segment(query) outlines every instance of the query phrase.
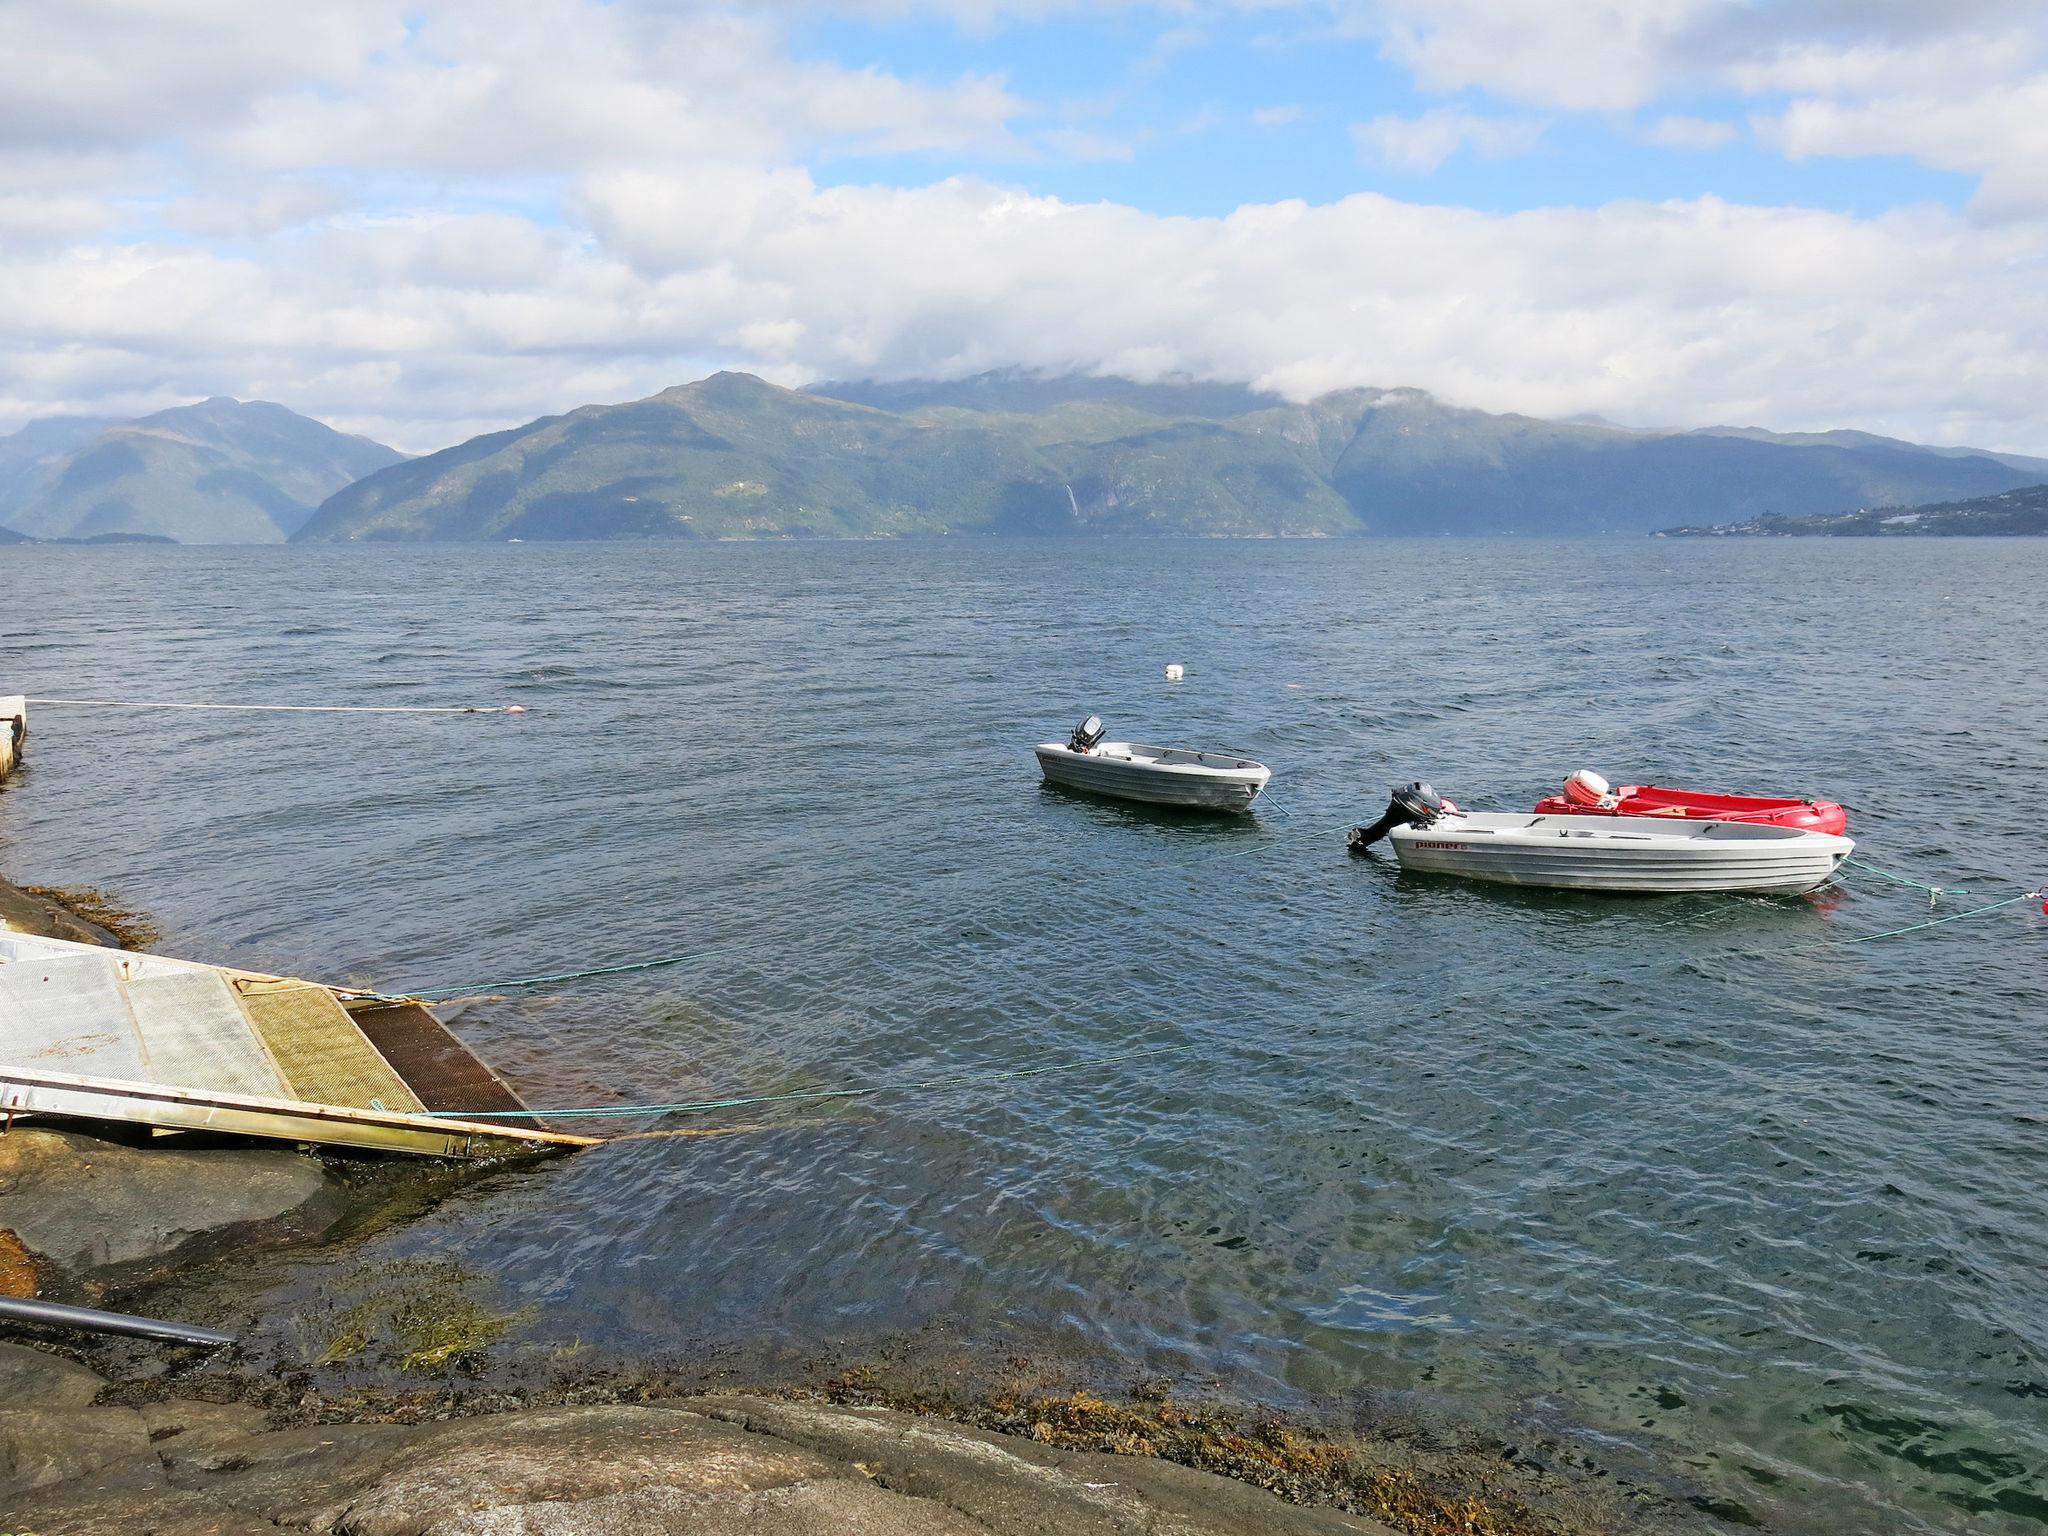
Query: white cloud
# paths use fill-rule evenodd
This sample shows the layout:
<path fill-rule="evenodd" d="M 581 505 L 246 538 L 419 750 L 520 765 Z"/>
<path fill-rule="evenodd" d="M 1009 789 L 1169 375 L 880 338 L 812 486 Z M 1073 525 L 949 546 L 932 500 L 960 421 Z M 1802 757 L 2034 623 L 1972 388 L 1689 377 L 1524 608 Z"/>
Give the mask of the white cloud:
<path fill-rule="evenodd" d="M 1727 0 L 1520 0 L 1380 0 L 1369 13 L 1388 56 L 1410 69 L 1426 89 L 1449 93 L 1476 87 L 1506 98 L 1554 108 L 1578 110 L 1633 109 L 1653 98 L 1684 66 L 1688 42 L 1714 12 L 1728 9 Z"/>
<path fill-rule="evenodd" d="M 1678 421 L 1755 420 L 1792 428 L 1853 424 L 1944 440 L 2048 448 L 2048 286 L 2038 281 L 2039 229 L 1979 226 L 1933 209 L 1874 218 L 1697 201 L 1490 214 L 1361 195 L 1328 205 L 1254 204 L 1223 218 L 1165 218 L 1109 203 L 1076 204 L 964 178 L 917 188 L 820 187 L 801 171 L 728 166 L 696 174 L 608 171 L 583 182 L 568 226 L 544 228 L 504 214 L 366 221 L 233 258 L 171 246 L 7 252 L 0 265 L 0 400 L 95 409 L 109 392 L 263 394 L 415 449 L 595 399 L 632 398 L 730 363 L 780 377 L 958 374 L 1001 365 L 1252 379 L 1299 397 L 1356 383 L 1414 384 L 1483 408 Z"/>
<path fill-rule="evenodd" d="M 522 178 L 616 164 L 673 166 L 702 156 L 772 160 L 804 150 L 817 154 L 1023 148 L 1007 126 L 1025 107 L 998 79 L 975 74 L 939 84 L 909 81 L 881 70 L 793 59 L 777 29 L 742 13 L 602 6 L 587 0 L 555 0 L 551 4 L 507 8 L 450 6 L 427 19 L 346 93 L 295 88 L 257 95 L 206 147 L 231 163 L 290 169 L 342 164 L 461 176 Z"/>
<path fill-rule="evenodd" d="M 1950 12 L 1951 31 L 1900 37 L 1883 34 L 1812 37 L 1761 32 L 1726 71 L 1728 81 L 1744 93 L 1840 96 L 1904 93 L 1957 94 L 2037 65 L 2035 38 L 1999 23 L 1986 31 L 1969 30 L 1967 12 Z"/>
<path fill-rule="evenodd" d="M 67 0 L 59 5 L 0 5 L 0 144 L 9 147 L 115 145 L 159 140 L 234 116 L 253 94 L 285 81 L 336 89 L 351 82 L 376 51 L 401 45 L 406 34 L 400 5 L 371 0 L 313 5 L 269 5 L 247 0 L 180 0 L 175 4 L 152 4 L 145 0 Z"/>
<path fill-rule="evenodd" d="M 13 244 L 64 242 L 102 232 L 115 222 L 116 213 L 100 199 L 71 195 L 34 193 L 0 194 L 0 237 Z"/>
<path fill-rule="evenodd" d="M 294 171 L 340 166 L 517 178 L 608 163 L 663 164 L 703 153 L 770 158 L 802 151 L 876 153 L 967 148 L 1021 150 L 1008 125 L 1027 106 L 987 74 L 935 82 L 792 56 L 779 17 L 730 5 L 562 0 L 508 7 L 483 0 L 336 0 L 278 7 L 263 0 L 73 0 L 61 6 L 0 5 L 0 148 L 14 154 L 130 150 L 177 141 L 226 166 Z"/>
<path fill-rule="evenodd" d="M 2048 213 L 2048 74 L 2015 84 L 1987 85 L 1970 95 L 1951 99 L 1883 96 L 1852 102 L 1805 99 L 1794 102 L 1780 115 L 1758 119 L 1758 135 L 1792 157 L 1906 154 L 1931 165 L 1980 177 L 1975 204 L 1981 213 L 2002 217 Z"/>
<path fill-rule="evenodd" d="M 1470 152 L 1489 159 L 1532 152 L 1541 140 L 1545 125 L 1536 119 L 1491 117 L 1446 107 L 1431 109 L 1413 118 L 1387 114 L 1353 126 L 1354 142 L 1362 159 L 1410 174 L 1428 175 L 1459 152 Z"/>
<path fill-rule="evenodd" d="M 1356 32 L 1377 38 L 1385 54 L 1411 70 L 1424 89 L 1443 93 L 1476 89 L 1503 99 L 1567 110 L 1606 111 L 1638 109 L 1668 94 L 1726 90 L 1751 96 L 1782 93 L 1827 95 L 1916 90 L 1948 95 L 1965 92 L 1975 84 L 2037 69 L 2045 16 L 2036 0 L 1861 0 L 1854 5 L 1828 0 L 1548 0 L 1335 0 Z"/>
<path fill-rule="evenodd" d="M 1724 120 L 1702 118 L 1682 115 L 1667 115 L 1653 122 L 1644 135 L 1648 142 L 1662 147 L 1695 150 L 1707 150 L 1722 147 L 1738 138 L 1739 130 L 1735 125 Z"/>
<path fill-rule="evenodd" d="M 1793 157 L 1893 154 L 1980 178 L 1979 212 L 2002 217 L 2048 210 L 2048 11 L 2035 0 L 1882 0 L 1851 6 L 1832 0 L 1786 0 L 1765 6 L 1736 0 L 1446 0 L 1350 0 L 1345 13 L 1430 92 L 1480 91 L 1502 100 L 1583 112 L 1632 111 L 1673 96 L 1730 95 L 1754 100 L 1753 124 L 1758 140 Z M 1732 125 L 1666 115 L 1650 130 L 1650 141 L 1675 147 L 1711 147 L 1733 137 Z M 1428 139 L 1418 134 L 1415 164 L 1429 165 Z"/>
<path fill-rule="evenodd" d="M 631 398 L 729 364 L 776 376 L 947 373 L 1014 365 L 1255 379 L 1298 396 L 1351 383 L 1416 384 L 1485 408 L 1811 427 L 1852 424 L 1909 435 L 2048 450 L 2048 186 L 2047 109 L 2022 12 L 1979 0 L 1944 8 L 1796 0 L 1769 9 L 1723 0 L 1371 1 L 1388 49 L 1432 88 L 1480 91 L 1553 111 L 1644 111 L 1661 142 L 1709 143 L 1729 125 L 1658 112 L 1679 90 L 1751 97 L 1757 133 L 1790 155 L 1907 154 L 1980 177 L 1995 223 L 1927 208 L 1874 218 L 1693 200 L 1495 214 L 1374 197 L 1252 204 L 1221 218 L 1164 217 L 1112 202 L 1081 204 L 959 176 L 908 187 L 826 186 L 803 165 L 873 150 L 1031 157 L 1130 153 L 1131 142 L 1034 106 L 993 74 L 926 80 L 797 56 L 787 32 L 801 8 L 554 0 L 513 8 L 471 0 L 341 0 L 307 13 L 236 0 L 178 0 L 178 9 L 87 0 L 77 6 L 0 7 L 0 422 L 55 410 L 135 410 L 215 393 L 266 396 L 418 450 L 591 400 Z M 1411 169 L 1533 147 L 1543 118 L 1448 106 L 1358 126 L 1361 151 Z M 960 3 L 987 25 L 1031 5 Z"/>
<path fill-rule="evenodd" d="M 297 178 L 278 177 L 227 182 L 212 189 L 208 195 L 173 199 L 162 205 L 165 221 L 190 234 L 227 240 L 261 237 L 338 212 L 349 206 L 350 199 L 336 187 Z"/>

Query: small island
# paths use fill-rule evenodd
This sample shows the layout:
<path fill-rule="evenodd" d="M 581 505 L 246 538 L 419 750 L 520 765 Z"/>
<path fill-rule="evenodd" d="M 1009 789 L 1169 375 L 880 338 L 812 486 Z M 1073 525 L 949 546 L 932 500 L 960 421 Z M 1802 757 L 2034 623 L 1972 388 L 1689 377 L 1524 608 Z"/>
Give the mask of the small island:
<path fill-rule="evenodd" d="M 1961 500 L 1911 507 L 1888 507 L 1802 516 L 1763 515 L 1746 521 L 1706 526 L 1681 526 L 1656 531 L 1654 537 L 1772 537 L 2029 536 L 2048 535 L 2048 483 Z"/>

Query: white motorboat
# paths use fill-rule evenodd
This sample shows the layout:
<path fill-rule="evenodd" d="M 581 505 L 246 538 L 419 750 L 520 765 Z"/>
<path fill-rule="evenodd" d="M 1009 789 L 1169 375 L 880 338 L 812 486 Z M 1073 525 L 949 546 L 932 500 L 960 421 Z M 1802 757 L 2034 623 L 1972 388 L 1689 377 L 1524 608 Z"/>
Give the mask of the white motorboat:
<path fill-rule="evenodd" d="M 1396 790 L 1385 815 L 1373 827 L 1353 829 L 1350 846 L 1359 852 L 1383 835 L 1389 836 L 1403 869 L 1523 886 L 1645 893 L 1722 892 L 1799 895 L 1824 885 L 1856 845 L 1847 837 L 1773 824 L 1600 815 L 1465 813 L 1420 783 Z"/>
<path fill-rule="evenodd" d="M 1162 805 L 1226 811 L 1247 811 L 1271 778 L 1269 768 L 1251 759 L 1227 754 L 1104 740 L 1105 729 L 1099 717 L 1089 716 L 1065 743 L 1045 742 L 1034 749 L 1046 780 L 1101 795 Z"/>

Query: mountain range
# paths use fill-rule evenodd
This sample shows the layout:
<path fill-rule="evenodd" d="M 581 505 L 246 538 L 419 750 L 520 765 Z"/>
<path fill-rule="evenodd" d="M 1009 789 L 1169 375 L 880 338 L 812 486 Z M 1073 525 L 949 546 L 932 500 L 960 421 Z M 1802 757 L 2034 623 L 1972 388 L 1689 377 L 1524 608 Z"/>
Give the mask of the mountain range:
<path fill-rule="evenodd" d="M 1885 507 L 1799 517 L 1766 516 L 1740 522 L 1703 526 L 1682 526 L 1660 531 L 1659 537 L 1788 536 L 1872 536 L 1887 537 L 2048 535 L 2048 484 L 2039 484 L 1994 495 L 1915 507 Z"/>
<path fill-rule="evenodd" d="M 1339 536 L 1365 534 L 1623 534 L 1965 499 L 2048 481 L 2048 459 L 1915 444 L 1853 431 L 1784 435 L 1746 426 L 1651 432 L 1586 418 L 1561 422 L 1454 407 L 1416 389 L 1347 388 L 1296 404 L 1243 385 L 993 373 L 962 380 L 818 384 L 796 391 L 730 371 L 625 404 L 590 405 L 413 459 L 269 404 L 214 399 L 130 422 L 50 417 L 0 440 L 0 526 L 42 539 L 159 535 L 190 541 L 877 537 L 908 534 Z"/>
<path fill-rule="evenodd" d="M 1347 389 L 1297 405 L 1238 386 L 999 374 L 952 382 L 825 384 L 792 391 L 743 373 L 723 373 L 631 403 L 587 406 L 387 468 L 336 493 L 297 534 L 300 539 L 566 539 L 1031 533 L 1298 536 L 1374 534 L 1642 534 L 1680 522 L 1816 512 L 1992 493 L 2048 478 L 2048 462 L 1931 448 L 1852 432 L 1781 437 L 1751 429 L 1650 432 L 1460 409 L 1415 389 Z"/>
<path fill-rule="evenodd" d="M 276 404 L 217 398 L 128 421 L 71 416 L 38 420 L 0 441 L 0 525 L 34 539 L 88 540 L 143 535 L 212 543 L 279 542 L 298 530 L 323 500 L 359 478 L 399 461 L 404 455 L 366 438 L 346 435 Z"/>

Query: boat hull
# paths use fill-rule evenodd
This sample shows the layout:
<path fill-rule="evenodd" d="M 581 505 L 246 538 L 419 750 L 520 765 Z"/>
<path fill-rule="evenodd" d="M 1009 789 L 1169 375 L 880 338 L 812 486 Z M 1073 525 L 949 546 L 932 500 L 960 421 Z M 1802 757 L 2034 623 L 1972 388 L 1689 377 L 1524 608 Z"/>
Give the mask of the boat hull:
<path fill-rule="evenodd" d="M 1226 812 L 1247 812 L 1270 778 L 1270 770 L 1247 760 L 1196 753 L 1174 753 L 1190 762 L 1162 762 L 1120 755 L 1130 749 L 1127 743 L 1110 743 L 1084 754 L 1057 743 L 1044 743 L 1034 749 L 1045 780 L 1102 796 L 1157 805 Z M 1140 748 L 1149 753 L 1169 749 Z"/>
<path fill-rule="evenodd" d="M 1453 875 L 1487 882 L 1532 887 L 1654 894 L 1712 893 L 1803 894 L 1824 885 L 1855 845 L 1850 839 L 1799 829 L 1749 823 L 1705 822 L 1674 823 L 1666 819 L 1605 816 L 1470 816 L 1445 817 L 1426 827 L 1396 827 L 1390 836 L 1404 871 Z"/>
<path fill-rule="evenodd" d="M 0 780 L 4 780 L 16 765 L 19 760 L 26 735 L 26 699 L 18 696 L 0 696 Z"/>

